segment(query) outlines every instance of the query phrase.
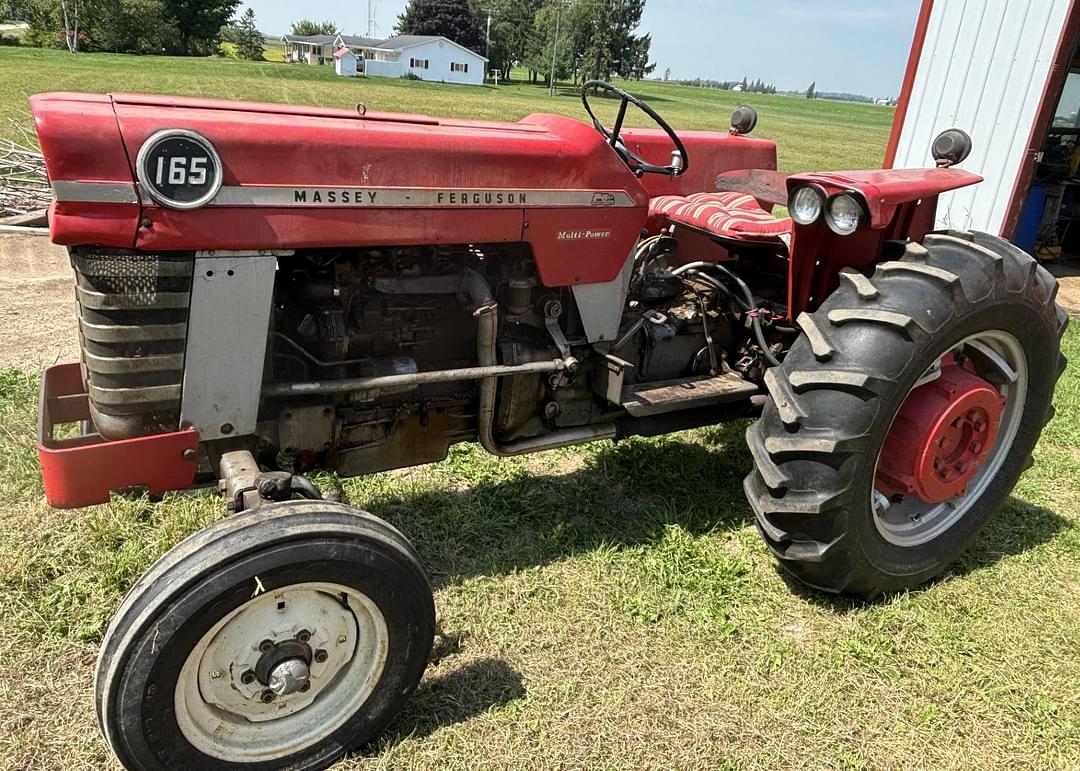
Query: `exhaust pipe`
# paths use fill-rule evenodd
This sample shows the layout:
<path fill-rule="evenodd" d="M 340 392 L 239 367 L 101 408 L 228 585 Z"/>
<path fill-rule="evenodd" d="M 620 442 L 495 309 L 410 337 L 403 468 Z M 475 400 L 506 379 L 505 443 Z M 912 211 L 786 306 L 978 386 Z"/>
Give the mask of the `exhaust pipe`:
<path fill-rule="evenodd" d="M 496 456 L 508 457 L 580 444 L 601 439 L 615 439 L 618 430 L 613 424 L 585 426 L 561 430 L 543 436 L 502 443 L 496 441 L 493 434 L 497 388 L 497 376 L 490 376 L 482 379 L 480 385 L 478 424 L 478 440 L 487 451 Z M 497 367 L 497 347 L 498 306 L 486 281 L 481 275 L 470 269 L 466 271 L 462 284 L 462 293 L 477 310 L 473 313 L 477 318 L 478 363 L 481 368 Z"/>

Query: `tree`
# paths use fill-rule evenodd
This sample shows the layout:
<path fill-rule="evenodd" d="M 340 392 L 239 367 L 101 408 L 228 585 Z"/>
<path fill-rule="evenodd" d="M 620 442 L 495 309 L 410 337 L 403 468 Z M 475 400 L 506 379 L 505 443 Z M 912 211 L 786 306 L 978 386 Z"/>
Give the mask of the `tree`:
<path fill-rule="evenodd" d="M 330 20 L 320 22 L 304 19 L 295 22 L 291 26 L 291 34 L 297 36 L 308 37 L 322 35 L 332 35 L 338 33 L 338 26 Z"/>
<path fill-rule="evenodd" d="M 237 38 L 235 42 L 237 53 L 240 58 L 257 61 L 261 61 L 264 56 L 264 42 L 262 34 L 257 30 L 254 11 L 249 7 L 240 18 L 236 26 L 237 30 Z"/>
<path fill-rule="evenodd" d="M 220 36 L 221 27 L 231 19 L 241 0 L 163 0 L 164 19 L 176 28 L 176 37 L 166 49 L 170 53 L 185 55 L 208 55 L 216 50 Z"/>
<path fill-rule="evenodd" d="M 807 90 L 805 95 L 807 99 L 816 99 L 816 81 L 811 83 Z"/>
<path fill-rule="evenodd" d="M 101 23 L 92 29 L 88 46 L 98 50 L 143 54 L 160 54 L 171 46 L 177 35 L 175 27 L 164 20 L 164 9 L 162 0 L 99 0 L 98 5 L 102 13 Z"/>
<path fill-rule="evenodd" d="M 671 77 L 671 70 L 670 68 L 666 68 L 664 72 L 663 80 L 666 81 L 670 81 Z"/>
<path fill-rule="evenodd" d="M 596 19 L 597 30 L 605 26 L 610 26 L 611 62 L 611 70 L 604 74 L 604 79 L 609 79 L 613 72 L 624 78 L 639 80 L 654 71 L 656 66 L 648 62 L 651 44 L 651 34 L 639 36 L 635 33 L 640 24 L 645 5 L 645 0 L 603 0 L 596 6 L 600 17 Z"/>
<path fill-rule="evenodd" d="M 476 17 L 470 8 L 467 0 L 410 0 L 403 13 L 399 16 L 395 30 L 396 34 L 411 35 L 441 35 L 475 52 L 484 50 L 484 33 Z"/>
<path fill-rule="evenodd" d="M 508 79 L 513 66 L 526 62 L 530 45 L 535 33 L 535 20 L 537 12 L 543 5 L 543 0 L 470 0 L 470 6 L 481 27 L 486 31 L 487 17 L 491 14 L 490 46 L 485 42 L 490 69 L 500 69 L 503 73 L 502 77 Z"/>

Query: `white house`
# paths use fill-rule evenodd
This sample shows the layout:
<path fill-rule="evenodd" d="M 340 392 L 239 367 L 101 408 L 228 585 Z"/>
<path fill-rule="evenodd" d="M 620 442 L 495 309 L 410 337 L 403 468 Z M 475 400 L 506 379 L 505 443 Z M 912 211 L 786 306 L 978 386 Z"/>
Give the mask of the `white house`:
<path fill-rule="evenodd" d="M 299 36 L 295 35 L 284 35 L 282 39 L 285 46 L 285 57 L 288 62 L 303 62 L 309 64 L 322 64 L 332 62 L 333 52 L 341 47 L 335 45 L 337 36 L 333 35 Z"/>
<path fill-rule="evenodd" d="M 357 67 L 358 57 L 347 48 L 343 47 L 334 53 L 335 67 L 335 71 L 338 76 L 347 77 L 354 77 L 357 73 Z"/>
<path fill-rule="evenodd" d="M 338 35 L 334 42 L 337 48 L 347 48 L 358 56 L 357 71 L 373 77 L 400 77 L 407 73 L 411 73 L 426 81 L 479 85 L 483 83 L 487 61 L 484 57 L 444 37 L 439 36 L 409 35 L 396 36 L 382 41 Z"/>

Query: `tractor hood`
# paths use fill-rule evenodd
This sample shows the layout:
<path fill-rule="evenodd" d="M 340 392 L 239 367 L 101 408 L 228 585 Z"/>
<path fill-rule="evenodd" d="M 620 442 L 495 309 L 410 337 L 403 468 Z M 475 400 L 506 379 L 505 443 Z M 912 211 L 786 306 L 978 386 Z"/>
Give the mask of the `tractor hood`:
<path fill-rule="evenodd" d="M 686 132 L 695 175 L 638 180 L 592 126 L 560 115 L 532 114 L 518 122 L 487 122 L 343 109 L 126 94 L 94 95 L 59 93 L 33 96 L 31 107 L 57 201 L 53 204 L 52 235 L 56 243 L 132 247 L 148 251 L 253 250 L 439 243 L 475 244 L 529 242 L 547 286 L 613 280 L 645 224 L 650 196 L 680 187 L 686 192 L 709 189 L 717 171 L 754 165 L 775 168 L 775 147 L 771 142 L 730 137 L 724 132 Z M 205 193 L 179 203 L 161 192 L 170 180 L 170 160 L 186 146 L 200 148 L 190 176 L 181 156 L 176 180 L 207 182 Z M 638 151 L 664 162 L 670 150 L 661 132 L 636 129 L 625 136 Z M 175 149 L 161 153 L 154 142 L 175 134 Z"/>

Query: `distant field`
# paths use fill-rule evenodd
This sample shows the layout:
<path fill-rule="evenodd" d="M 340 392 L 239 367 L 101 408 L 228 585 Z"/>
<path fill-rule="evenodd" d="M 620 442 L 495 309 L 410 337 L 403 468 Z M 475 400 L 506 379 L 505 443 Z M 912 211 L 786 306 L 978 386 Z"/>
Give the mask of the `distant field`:
<path fill-rule="evenodd" d="M 0 136 L 10 132 L 7 117 L 29 124 L 27 98 L 37 92 L 63 90 L 94 92 L 122 91 L 185 95 L 345 107 L 364 102 L 372 110 L 413 112 L 483 119 L 517 120 L 532 112 L 554 112 L 581 118 L 584 114 L 574 88 L 564 85 L 559 96 L 549 97 L 547 87 L 522 84 L 496 87 L 469 87 L 380 78 L 337 78 L 332 67 L 280 63 L 280 47 L 268 47 L 266 56 L 276 62 L 251 62 L 222 58 L 209 59 L 92 54 L 71 55 L 63 51 L 23 48 L 0 48 Z M 741 102 L 755 106 L 761 118 L 754 135 L 778 141 L 780 166 L 785 170 L 872 168 L 880 166 L 893 113 L 890 107 L 716 91 L 654 82 L 634 82 L 621 85 L 648 100 L 675 128 L 726 130 L 731 112 Z M 640 114 L 630 114 L 631 125 L 646 125 L 649 120 Z"/>

